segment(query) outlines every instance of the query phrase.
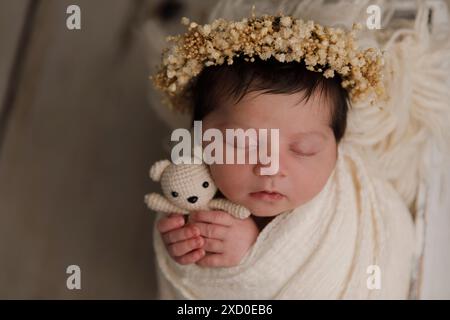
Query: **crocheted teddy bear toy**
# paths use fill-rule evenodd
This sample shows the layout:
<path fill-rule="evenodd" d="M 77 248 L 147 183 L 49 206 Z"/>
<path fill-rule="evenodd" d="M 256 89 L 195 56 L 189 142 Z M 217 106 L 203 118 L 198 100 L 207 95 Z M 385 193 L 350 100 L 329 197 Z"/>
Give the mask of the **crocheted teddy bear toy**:
<path fill-rule="evenodd" d="M 251 214 L 249 210 L 241 205 L 235 204 L 224 198 L 213 198 L 218 190 L 214 183 L 210 174 L 209 169 L 205 164 L 175 164 L 168 160 L 160 160 L 153 164 L 149 172 L 151 180 L 161 183 L 163 194 L 152 193 L 145 195 L 145 202 L 150 209 L 158 212 L 188 214 L 192 211 L 201 210 L 223 210 L 238 218 L 243 219 L 247 218 Z"/>

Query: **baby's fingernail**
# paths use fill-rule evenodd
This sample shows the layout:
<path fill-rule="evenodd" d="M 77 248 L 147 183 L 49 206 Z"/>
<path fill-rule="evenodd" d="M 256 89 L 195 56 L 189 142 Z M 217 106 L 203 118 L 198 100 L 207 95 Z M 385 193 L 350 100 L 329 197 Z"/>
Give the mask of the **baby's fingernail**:
<path fill-rule="evenodd" d="M 197 238 L 195 242 L 197 246 L 199 246 L 203 245 L 203 239 L 201 238 Z"/>

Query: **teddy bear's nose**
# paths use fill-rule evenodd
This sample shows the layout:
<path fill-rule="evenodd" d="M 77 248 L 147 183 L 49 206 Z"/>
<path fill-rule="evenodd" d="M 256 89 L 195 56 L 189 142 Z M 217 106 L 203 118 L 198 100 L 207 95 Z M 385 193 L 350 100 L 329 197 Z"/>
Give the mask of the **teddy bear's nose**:
<path fill-rule="evenodd" d="M 197 196 L 190 196 L 192 197 L 187 198 L 188 202 L 193 203 L 197 202 L 198 198 Z"/>

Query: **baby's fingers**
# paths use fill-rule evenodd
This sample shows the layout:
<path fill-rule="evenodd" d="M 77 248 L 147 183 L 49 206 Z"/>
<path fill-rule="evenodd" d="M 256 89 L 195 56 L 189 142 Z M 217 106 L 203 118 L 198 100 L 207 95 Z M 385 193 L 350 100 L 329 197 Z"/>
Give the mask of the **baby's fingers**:
<path fill-rule="evenodd" d="M 176 262 L 183 265 L 195 263 L 199 260 L 205 255 L 205 251 L 202 249 L 197 249 L 193 251 L 188 253 L 189 254 L 183 255 L 184 256 L 174 258 Z"/>
<path fill-rule="evenodd" d="M 175 243 L 172 244 L 167 246 L 167 249 L 169 253 L 173 258 L 180 257 L 194 250 L 202 247 L 204 243 L 204 241 L 201 237 L 197 237 L 195 238 Z"/>
<path fill-rule="evenodd" d="M 191 225 L 197 226 L 200 231 L 200 234 L 205 237 L 208 238 L 214 239 L 223 240 L 226 238 L 228 231 L 229 233 L 229 228 L 221 225 L 206 223 L 196 222 Z"/>
<path fill-rule="evenodd" d="M 185 223 L 185 221 L 183 215 L 179 214 L 172 214 L 167 217 L 161 218 L 157 223 L 157 230 L 161 233 L 165 233 L 178 228 L 182 227 Z"/>
<path fill-rule="evenodd" d="M 206 252 L 213 253 L 223 253 L 224 251 L 224 242 L 221 240 L 205 238 L 205 243 L 203 247 Z"/>
<path fill-rule="evenodd" d="M 192 221 L 207 222 L 205 223 L 219 224 L 225 226 L 231 226 L 233 223 L 235 218 L 234 218 L 228 213 L 224 211 L 219 211 L 216 210 L 212 211 L 196 211 L 191 214 L 190 217 Z"/>
<path fill-rule="evenodd" d="M 164 243 L 169 244 L 167 245 L 174 243 L 189 239 L 200 235 L 200 230 L 196 227 L 192 225 L 187 225 L 187 226 L 167 232 L 162 234 L 162 236 Z"/>

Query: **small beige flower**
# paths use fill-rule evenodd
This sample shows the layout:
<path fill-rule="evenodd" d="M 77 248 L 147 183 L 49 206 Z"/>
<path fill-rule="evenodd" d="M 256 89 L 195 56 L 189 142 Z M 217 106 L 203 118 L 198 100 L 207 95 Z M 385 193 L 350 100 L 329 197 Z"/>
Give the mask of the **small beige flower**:
<path fill-rule="evenodd" d="M 188 24 L 189 26 L 190 21 L 191 20 L 186 17 L 182 17 L 181 20 L 181 22 L 182 24 L 187 26 Z"/>
<path fill-rule="evenodd" d="M 330 69 L 327 69 L 324 73 L 324 77 L 329 78 L 330 78 L 334 77 L 335 73 L 334 75 L 334 70 Z"/>
<path fill-rule="evenodd" d="M 287 16 L 285 16 L 280 19 L 280 21 L 281 25 L 285 27 L 290 27 L 291 25 L 291 21 L 292 23 L 291 17 Z"/>

